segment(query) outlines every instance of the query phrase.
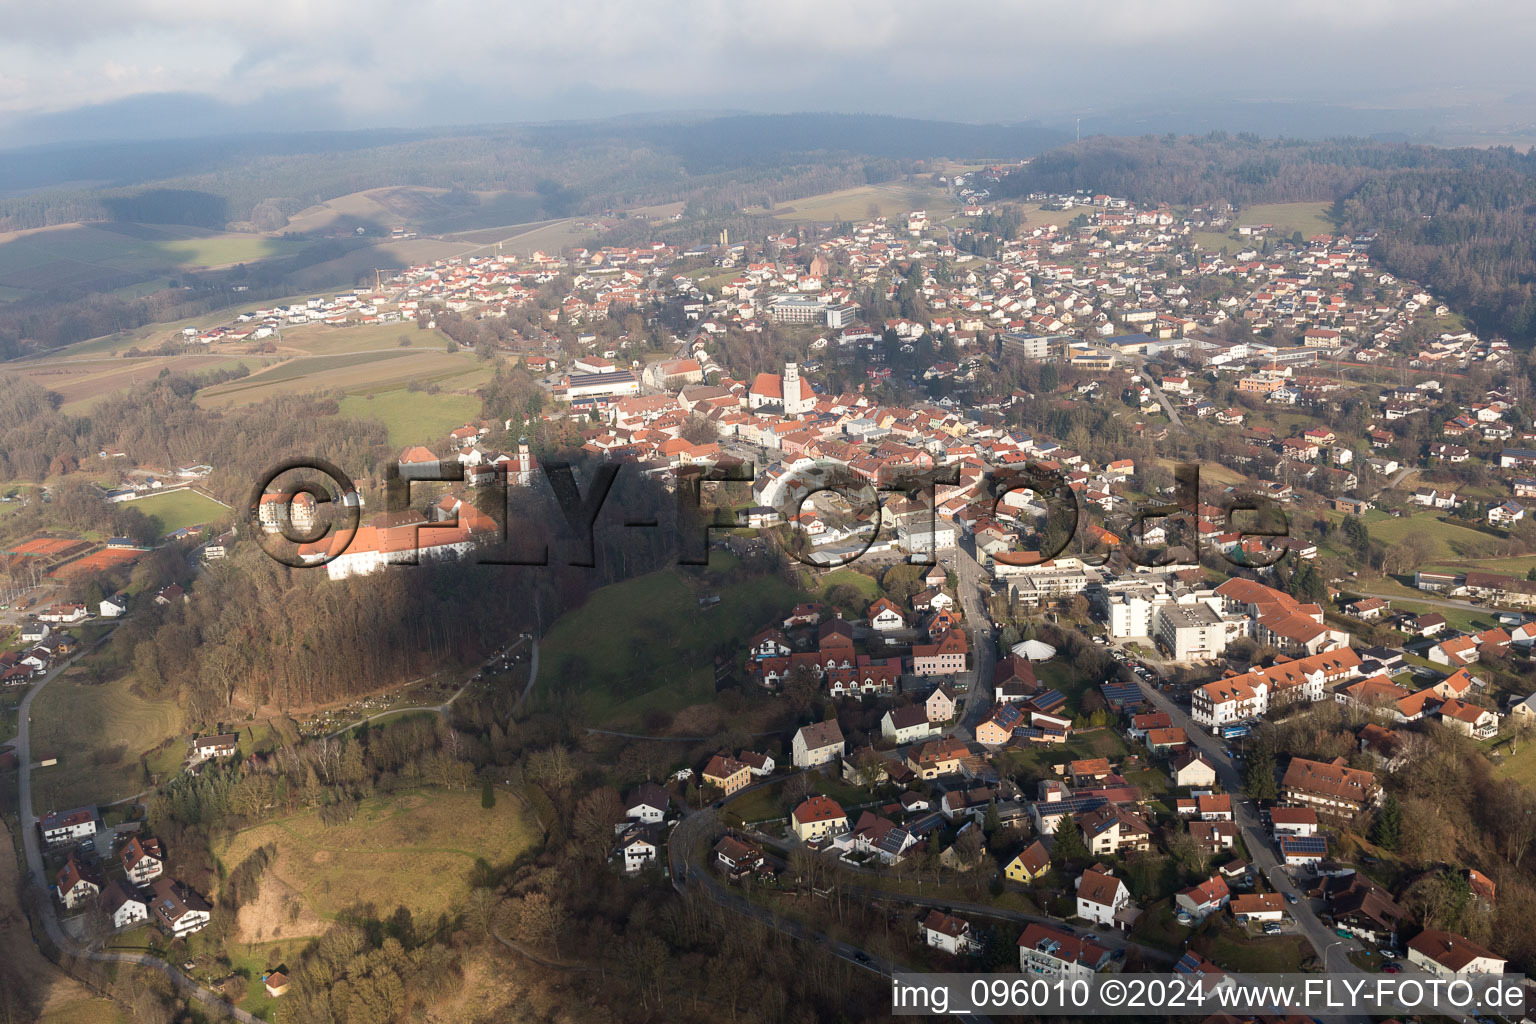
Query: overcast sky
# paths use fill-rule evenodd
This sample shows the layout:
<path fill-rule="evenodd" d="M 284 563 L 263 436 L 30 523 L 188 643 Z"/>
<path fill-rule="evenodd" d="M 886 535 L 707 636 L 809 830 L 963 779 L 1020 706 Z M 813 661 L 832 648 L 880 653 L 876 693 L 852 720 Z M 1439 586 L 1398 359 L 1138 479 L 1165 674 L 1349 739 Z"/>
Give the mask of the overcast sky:
<path fill-rule="evenodd" d="M 82 0 L 60 5 L 0 0 L 0 131 L 43 115 L 148 96 L 231 105 L 236 127 L 352 127 L 562 119 L 669 110 L 836 111 L 887 113 L 975 121 L 1055 120 L 1162 101 L 1261 100 L 1392 108 L 1482 104 L 1520 94 L 1535 40 L 1536 7 L 1522 0 L 1475 5 L 1396 0 L 1254 3 L 1208 0 L 1106 0 L 1084 4 L 1000 2 L 974 5 L 966 16 L 935 0 L 768 0 L 760 3 L 477 0 L 377 0 L 364 4 L 314 0 Z M 154 103 L 126 105 L 123 133 L 174 131 Z"/>

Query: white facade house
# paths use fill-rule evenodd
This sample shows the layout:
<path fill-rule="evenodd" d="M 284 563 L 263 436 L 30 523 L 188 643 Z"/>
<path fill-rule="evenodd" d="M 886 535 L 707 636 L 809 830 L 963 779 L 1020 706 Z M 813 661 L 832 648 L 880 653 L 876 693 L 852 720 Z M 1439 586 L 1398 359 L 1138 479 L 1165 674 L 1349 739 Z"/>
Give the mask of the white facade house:
<path fill-rule="evenodd" d="M 1504 973 L 1507 960 L 1480 946 L 1463 936 L 1437 929 L 1426 929 L 1408 943 L 1408 962 L 1426 972 L 1443 977 L 1475 973 Z"/>
<path fill-rule="evenodd" d="M 152 918 L 166 933 L 181 938 L 206 926 L 211 918 L 211 908 L 197 893 L 169 878 L 162 877 L 153 883 L 150 905 Z"/>
<path fill-rule="evenodd" d="M 100 826 L 100 821 L 95 808 L 77 808 L 63 812 L 51 812 L 43 816 L 40 825 L 43 840 L 49 847 L 58 847 L 93 837 Z"/>
<path fill-rule="evenodd" d="M 921 929 L 926 945 L 953 955 L 971 954 L 980 950 L 981 944 L 968 921 L 933 909 L 922 922 Z"/>
<path fill-rule="evenodd" d="M 114 930 L 121 930 L 147 920 L 149 916 L 148 904 L 136 889 L 118 880 L 114 880 L 103 893 L 101 905 L 103 911 L 109 919 Z"/>
<path fill-rule="evenodd" d="M 1130 905 L 1130 893 L 1122 880 L 1105 872 L 1090 868 L 1077 880 L 1076 897 L 1076 912 L 1078 917 L 1097 925 L 1114 926 L 1117 913 Z"/>
<path fill-rule="evenodd" d="M 881 721 L 881 734 L 884 739 L 898 745 L 903 745 L 927 739 L 935 735 L 937 731 L 934 725 L 930 723 L 925 705 L 917 704 L 887 711 Z"/>
<path fill-rule="evenodd" d="M 837 722 L 833 720 L 805 725 L 797 730 L 792 741 L 792 763 L 797 767 L 815 767 L 833 762 L 844 754 L 845 741 Z"/>

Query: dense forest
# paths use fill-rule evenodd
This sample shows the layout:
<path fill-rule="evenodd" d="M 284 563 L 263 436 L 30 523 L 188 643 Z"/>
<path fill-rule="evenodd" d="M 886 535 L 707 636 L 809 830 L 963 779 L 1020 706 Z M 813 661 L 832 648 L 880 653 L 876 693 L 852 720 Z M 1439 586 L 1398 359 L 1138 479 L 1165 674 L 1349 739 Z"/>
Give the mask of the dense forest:
<path fill-rule="evenodd" d="M 1373 253 L 1385 268 L 1422 283 L 1473 318 L 1479 328 L 1528 343 L 1536 339 L 1536 170 L 1536 157 L 1509 149 L 1444 149 L 1361 140 L 1299 141 L 1217 133 L 1202 137 L 1095 138 L 1042 155 L 998 184 L 996 194 L 1007 196 L 1085 189 L 1129 197 L 1141 203 L 1170 202 L 1184 207 L 1226 201 L 1238 206 L 1293 201 L 1329 202 L 1341 231 L 1376 234 Z"/>
<path fill-rule="evenodd" d="M 104 447 L 129 450 L 138 464 L 171 467 L 207 463 L 214 467 L 209 488 L 229 504 L 241 503 L 262 473 L 283 457 L 302 455 L 326 459 L 357 475 L 371 475 L 382 462 L 394 456 L 384 427 L 377 422 L 339 416 L 336 399 L 320 396 L 294 396 L 225 411 L 204 409 L 193 402 L 197 389 L 215 382 L 214 377 L 167 374 L 119 394 L 105 397 L 86 415 L 67 415 L 57 409 L 57 396 L 23 378 L 0 376 L 0 483 L 13 480 L 39 481 L 52 474 L 67 473 L 94 459 Z"/>

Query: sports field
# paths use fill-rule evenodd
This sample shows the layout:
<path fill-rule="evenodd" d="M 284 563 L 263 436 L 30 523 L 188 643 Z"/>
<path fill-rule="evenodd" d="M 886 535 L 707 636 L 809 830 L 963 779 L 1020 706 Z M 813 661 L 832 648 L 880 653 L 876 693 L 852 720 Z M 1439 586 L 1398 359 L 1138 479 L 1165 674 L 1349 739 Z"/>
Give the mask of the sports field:
<path fill-rule="evenodd" d="M 35 770 L 32 777 L 34 803 L 40 809 L 73 807 L 81 804 L 110 802 L 149 789 L 139 757 L 147 753 L 151 774 L 164 781 L 167 773 L 177 768 L 184 757 L 182 708 L 175 700 L 148 700 L 132 692 L 127 676 L 99 685 L 89 685 L 79 667 L 52 681 L 35 698 L 32 707 L 32 751 L 39 760 L 57 755 L 59 764 Z M 165 740 L 170 742 L 164 749 L 156 750 Z"/>
<path fill-rule="evenodd" d="M 442 913 L 452 914 L 468 892 L 470 874 L 479 858 L 494 865 L 507 864 L 537 840 L 537 832 L 511 793 L 500 791 L 493 809 L 482 808 L 479 785 L 467 791 L 434 790 L 367 798 L 348 824 L 325 826 L 314 810 L 280 818 L 240 831 L 214 848 L 219 860 L 229 871 L 267 842 L 277 844 L 277 855 L 262 884 L 258 900 L 240 910 L 237 939 L 248 943 L 318 934 L 338 915 L 351 910 L 384 920 L 399 906 L 407 907 L 418 921 L 433 921 Z"/>
<path fill-rule="evenodd" d="M 87 576 L 131 564 L 145 552 L 137 549 L 113 548 L 102 548 L 83 557 L 76 559 L 58 567 L 49 573 L 49 578 L 67 581 L 79 577 Z"/>
<path fill-rule="evenodd" d="M 132 500 L 128 505 L 159 521 L 161 535 L 186 527 L 197 526 L 216 521 L 231 514 L 231 510 L 220 502 L 192 489 L 183 489 Z"/>

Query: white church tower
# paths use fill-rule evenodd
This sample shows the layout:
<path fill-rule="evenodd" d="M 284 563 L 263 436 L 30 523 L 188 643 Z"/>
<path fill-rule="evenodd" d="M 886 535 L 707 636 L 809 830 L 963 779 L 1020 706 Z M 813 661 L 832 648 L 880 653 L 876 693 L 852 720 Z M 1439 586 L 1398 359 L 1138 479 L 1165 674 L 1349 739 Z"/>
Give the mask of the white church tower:
<path fill-rule="evenodd" d="M 796 416 L 812 410 L 814 403 L 814 396 L 810 389 L 800 378 L 797 363 L 787 362 L 784 367 L 782 379 L 783 404 L 785 415 Z"/>
<path fill-rule="evenodd" d="M 522 437 L 519 441 L 517 456 L 511 468 L 510 483 L 516 486 L 531 486 L 534 478 L 534 465 L 526 437 Z"/>

